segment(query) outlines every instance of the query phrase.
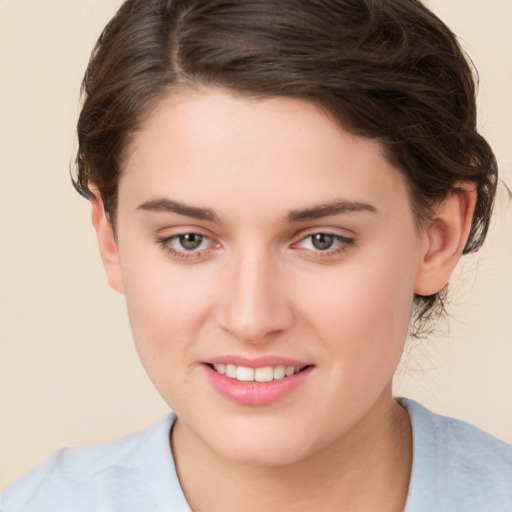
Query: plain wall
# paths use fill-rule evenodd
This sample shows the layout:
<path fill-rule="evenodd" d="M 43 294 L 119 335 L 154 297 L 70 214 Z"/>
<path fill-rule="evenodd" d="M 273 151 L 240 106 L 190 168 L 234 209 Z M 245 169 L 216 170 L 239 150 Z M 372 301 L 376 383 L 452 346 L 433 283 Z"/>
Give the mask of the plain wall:
<path fill-rule="evenodd" d="M 151 424 L 168 410 L 138 363 L 128 326 L 123 298 L 107 287 L 90 221 L 89 203 L 73 192 L 68 171 L 74 155 L 79 86 L 88 56 L 103 25 L 119 6 L 120 0 L 0 0 L 0 170 L 1 174 L 0 249 L 0 489 L 61 446 L 90 444 L 111 439 Z M 512 443 L 512 208 L 502 193 L 488 242 L 481 254 L 463 263 L 456 271 L 449 337 L 439 333 L 427 342 L 410 342 L 406 351 L 407 364 L 397 373 L 396 393 L 416 398 L 436 411 L 465 419 Z M 512 184 L 512 2 L 508 0 L 432 0 L 427 3 L 458 33 L 480 71 L 480 127 L 495 148 L 504 178 Z"/>

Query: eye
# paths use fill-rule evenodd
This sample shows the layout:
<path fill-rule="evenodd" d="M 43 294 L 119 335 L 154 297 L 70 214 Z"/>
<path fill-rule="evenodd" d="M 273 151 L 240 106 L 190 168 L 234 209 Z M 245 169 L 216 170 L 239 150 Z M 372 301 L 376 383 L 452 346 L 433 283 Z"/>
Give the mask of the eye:
<path fill-rule="evenodd" d="M 200 259 L 215 248 L 215 242 L 207 236 L 197 233 L 192 232 L 188 233 L 181 233 L 166 237 L 158 237 L 156 241 L 159 245 L 175 259 Z"/>
<path fill-rule="evenodd" d="M 334 236 L 329 234 L 321 233 L 310 235 L 308 237 L 311 241 L 311 245 L 316 249 L 322 251 L 329 249 L 332 247 L 336 240 Z"/>
<path fill-rule="evenodd" d="M 204 238 L 203 236 L 195 233 L 189 233 L 182 235 L 178 235 L 175 237 L 179 245 L 183 248 L 188 251 L 192 251 L 196 250 L 203 244 Z"/>
<path fill-rule="evenodd" d="M 295 243 L 292 247 L 300 250 L 304 250 L 316 257 L 328 258 L 338 256 L 344 252 L 355 243 L 355 239 L 327 232 L 315 232 L 303 237 L 299 242 Z"/>

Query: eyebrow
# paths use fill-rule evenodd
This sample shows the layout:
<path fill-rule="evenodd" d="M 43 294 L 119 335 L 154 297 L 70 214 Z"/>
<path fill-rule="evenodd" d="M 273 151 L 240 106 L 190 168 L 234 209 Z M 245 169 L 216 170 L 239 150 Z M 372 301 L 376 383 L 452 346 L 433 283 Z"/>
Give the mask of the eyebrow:
<path fill-rule="evenodd" d="M 165 212 L 174 213 L 200 220 L 203 220 L 215 222 L 219 222 L 217 215 L 212 210 L 190 206 L 180 202 L 164 198 L 160 199 L 156 199 L 144 202 L 136 209 L 155 212 Z"/>
<path fill-rule="evenodd" d="M 378 211 L 376 207 L 367 203 L 346 200 L 342 199 L 309 208 L 290 211 L 285 219 L 291 223 L 319 219 L 324 217 L 347 213 L 366 211 L 373 213 L 377 213 Z"/>
<path fill-rule="evenodd" d="M 374 213 L 378 212 L 377 208 L 370 204 L 361 202 L 345 200 L 337 200 L 332 202 L 308 208 L 289 211 L 285 218 L 286 222 L 293 223 L 318 219 L 325 217 L 346 213 L 366 211 Z M 219 217 L 210 209 L 195 207 L 176 201 L 164 198 L 147 201 L 139 205 L 137 209 L 146 211 L 174 213 L 200 220 L 204 220 L 214 222 L 219 222 Z"/>

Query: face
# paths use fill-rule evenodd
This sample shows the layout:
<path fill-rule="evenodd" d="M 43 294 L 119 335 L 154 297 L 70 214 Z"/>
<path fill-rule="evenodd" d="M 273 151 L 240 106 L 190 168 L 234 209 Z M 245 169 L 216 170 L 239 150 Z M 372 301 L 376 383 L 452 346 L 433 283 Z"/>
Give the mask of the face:
<path fill-rule="evenodd" d="M 117 225 L 119 268 L 109 269 L 111 283 L 125 295 L 137 351 L 153 383 L 178 416 L 181 427 L 215 454 L 237 462 L 269 465 L 296 462 L 343 439 L 365 422 L 380 417 L 392 405 L 390 385 L 406 336 L 424 238 L 416 229 L 403 179 L 383 156 L 378 143 L 348 134 L 311 103 L 293 99 L 250 100 L 211 90 L 173 95 L 162 102 L 135 137 L 120 183 Z"/>

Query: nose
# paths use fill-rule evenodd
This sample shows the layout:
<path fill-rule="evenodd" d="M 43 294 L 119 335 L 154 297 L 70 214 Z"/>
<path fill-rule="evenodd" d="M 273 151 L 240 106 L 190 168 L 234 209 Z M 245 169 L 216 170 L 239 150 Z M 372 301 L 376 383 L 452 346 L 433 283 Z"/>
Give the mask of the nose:
<path fill-rule="evenodd" d="M 231 266 L 228 279 L 223 284 L 223 297 L 219 310 L 219 323 L 222 329 L 229 332 L 239 340 L 255 344 L 266 343 L 290 328 L 294 320 L 293 309 L 283 285 L 279 270 L 279 264 L 266 254 L 245 254 L 238 257 L 235 264 Z"/>

